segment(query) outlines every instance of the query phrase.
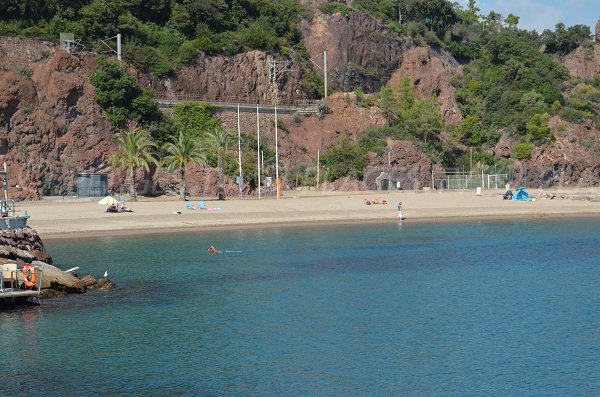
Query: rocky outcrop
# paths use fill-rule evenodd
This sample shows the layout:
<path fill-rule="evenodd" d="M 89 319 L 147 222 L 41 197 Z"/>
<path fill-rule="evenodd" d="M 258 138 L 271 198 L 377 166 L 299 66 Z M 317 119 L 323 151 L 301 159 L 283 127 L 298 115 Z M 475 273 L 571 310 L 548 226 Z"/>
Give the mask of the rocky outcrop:
<path fill-rule="evenodd" d="M 586 46 L 581 46 L 565 56 L 562 62 L 572 76 L 579 78 L 595 78 L 600 75 L 600 42 L 596 42 L 596 45 Z"/>
<path fill-rule="evenodd" d="M 285 103 L 290 100 L 299 100 L 306 97 L 302 90 L 300 83 L 302 76 L 302 71 L 297 63 L 293 63 L 286 67 L 287 72 L 278 74 L 276 90 L 270 79 L 268 66 L 274 59 L 271 55 L 255 50 L 231 56 L 210 56 L 200 53 L 194 62 L 183 67 L 176 76 L 165 78 L 155 78 L 141 73 L 138 78 L 141 84 L 152 87 L 157 95 L 169 98 L 180 98 L 184 97 L 223 102 L 264 103 L 275 103 L 276 93 L 278 89 L 279 103 Z"/>
<path fill-rule="evenodd" d="M 366 14 L 356 11 L 352 11 L 346 16 L 338 14 L 327 15 L 317 12 L 314 18 L 303 26 L 303 39 L 311 57 L 322 66 L 322 52 L 327 50 L 328 76 L 328 82 L 333 89 L 346 92 L 352 91 L 358 87 L 362 87 L 367 93 L 376 91 L 389 80 L 391 73 L 399 67 L 407 50 L 414 47 L 412 40 L 405 37 L 401 38 L 392 32 L 386 24 Z"/>
<path fill-rule="evenodd" d="M 86 290 L 86 286 L 82 280 L 52 265 L 38 261 L 33 261 L 32 265 L 39 267 L 43 270 L 43 274 L 41 288 L 43 290 L 50 289 L 72 293 L 84 293 Z"/>
<path fill-rule="evenodd" d="M 46 252 L 43 242 L 35 229 L 27 228 L 22 229 L 18 229 L 2 230 L 0 234 L 0 256 L 7 259 L 18 260 L 29 262 L 33 260 L 39 260 L 52 264 L 52 258 Z"/>
<path fill-rule="evenodd" d="M 406 141 L 391 141 L 389 144 L 389 156 L 385 153 L 380 155 L 373 153 L 370 154 L 369 165 L 364 177 L 365 182 L 367 189 L 376 190 L 377 186 L 376 180 L 381 177 L 400 182 L 400 189 L 413 190 L 419 190 L 425 187 L 432 187 L 432 172 L 436 167 L 432 160 L 420 150 L 411 142 Z"/>
<path fill-rule="evenodd" d="M 600 74 L 600 19 L 598 19 L 595 29 L 595 43 L 588 43 L 585 45 L 579 47 L 564 57 L 562 61 L 564 65 L 568 70 L 572 76 L 579 78 L 597 78 Z"/>
<path fill-rule="evenodd" d="M 97 281 L 90 276 L 80 279 L 76 275 L 64 271 L 57 267 L 52 265 L 52 259 L 45 250 L 43 242 L 35 230 L 30 228 L 22 228 L 24 229 L 3 230 L 0 235 L 0 265 L 8 264 L 21 265 L 27 263 L 33 265 L 40 284 L 43 297 L 50 297 L 59 296 L 68 293 L 85 293 L 87 287 L 92 287 L 104 289 L 112 289 L 116 287 L 108 278 L 102 278 Z M 18 269 L 17 280 L 22 280 Z"/>
<path fill-rule="evenodd" d="M 19 199 L 39 199 L 42 194 L 53 195 L 74 193 L 76 173 L 105 171 L 107 158 L 112 150 L 113 127 L 103 119 L 101 108 L 95 102 L 95 90 L 88 79 L 95 62 L 94 56 L 73 56 L 45 42 L 7 38 L 0 38 L 0 99 L 0 162 L 8 162 L 11 197 Z M 19 41 L 22 47 L 20 53 L 16 48 Z"/>
<path fill-rule="evenodd" d="M 462 72 L 462 66 L 448 53 L 441 49 L 434 49 L 430 47 L 417 47 L 408 50 L 404 53 L 402 62 L 392 75 L 389 81 L 390 85 L 394 86 L 398 84 L 401 78 L 406 76 L 410 77 L 416 95 L 423 98 L 437 97 L 440 103 L 440 113 L 445 124 L 454 124 L 462 122 L 462 116 L 454 94 L 455 90 L 451 83 L 454 76 Z"/>
<path fill-rule="evenodd" d="M 564 121 L 557 117 L 553 117 L 550 121 L 549 125 L 554 131 L 556 138 L 554 142 L 535 147 L 529 160 L 517 161 L 514 166 L 513 177 L 517 184 L 536 187 L 561 186 L 559 187 L 575 186 L 580 187 L 597 185 L 600 175 L 600 164 L 598 160 L 600 156 L 600 148 L 599 133 L 594 127 L 591 121 L 583 124 L 572 124 Z"/>
<path fill-rule="evenodd" d="M 322 155 L 326 149 L 338 143 L 342 137 L 354 142 L 358 137 L 360 132 L 372 127 L 385 125 L 385 119 L 378 108 L 368 107 L 359 107 L 351 94 L 334 94 L 328 98 L 328 111 L 321 117 L 314 116 L 291 118 L 284 123 L 284 129 L 280 135 L 280 156 L 289 160 L 287 166 L 291 169 L 303 164 L 312 164 L 312 160 L 317 157 L 319 151 Z"/>

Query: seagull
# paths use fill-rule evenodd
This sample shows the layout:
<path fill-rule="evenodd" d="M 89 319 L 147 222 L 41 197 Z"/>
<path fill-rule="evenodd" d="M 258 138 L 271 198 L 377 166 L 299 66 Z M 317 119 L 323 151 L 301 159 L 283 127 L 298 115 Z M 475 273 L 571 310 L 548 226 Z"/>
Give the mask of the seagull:
<path fill-rule="evenodd" d="M 104 273 L 104 277 L 106 278 L 108 274 L 106 270 Z"/>

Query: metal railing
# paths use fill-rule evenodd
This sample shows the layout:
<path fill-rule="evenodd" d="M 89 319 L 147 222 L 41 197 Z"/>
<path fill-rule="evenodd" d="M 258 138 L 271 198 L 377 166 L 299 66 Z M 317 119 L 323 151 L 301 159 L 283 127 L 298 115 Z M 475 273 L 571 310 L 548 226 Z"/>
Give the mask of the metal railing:
<path fill-rule="evenodd" d="M 264 98 L 249 96 L 209 96 L 190 94 L 179 94 L 175 95 L 159 94 L 155 94 L 154 98 L 155 101 L 176 102 L 184 102 L 188 101 L 193 102 L 201 101 L 216 104 L 223 104 L 234 105 L 238 104 L 249 105 L 254 105 L 258 104 L 264 106 L 275 106 L 275 103 L 264 103 L 269 101 Z M 295 107 L 310 106 L 318 106 L 321 100 L 297 99 L 283 99 L 281 98 L 277 100 L 277 106 L 291 106 Z"/>
<path fill-rule="evenodd" d="M 9 200 L 0 200 L 0 216 L 3 217 L 8 217 L 12 211 L 12 217 L 16 216 L 15 202 L 16 201 L 11 199 Z"/>
<path fill-rule="evenodd" d="M 30 295 L 34 292 L 38 295 L 41 293 L 41 289 L 43 276 L 43 266 L 32 265 L 36 281 L 34 287 L 24 290 L 20 288 L 24 283 L 23 276 L 19 277 L 19 274 L 23 273 L 23 264 L 19 270 L 19 265 L 10 263 L 4 264 L 0 267 L 0 297 L 10 297 L 23 295 L 29 291 Z M 4 285 L 8 283 L 8 287 Z"/>

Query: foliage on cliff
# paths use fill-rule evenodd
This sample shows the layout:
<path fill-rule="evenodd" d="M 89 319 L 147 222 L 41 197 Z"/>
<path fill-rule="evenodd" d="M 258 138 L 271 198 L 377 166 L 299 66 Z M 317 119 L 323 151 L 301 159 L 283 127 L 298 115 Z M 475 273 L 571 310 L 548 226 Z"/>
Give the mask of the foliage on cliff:
<path fill-rule="evenodd" d="M 458 155 L 443 155 L 439 139 L 440 132 L 445 128 L 456 147 L 470 146 L 481 152 L 495 145 L 502 133 L 508 133 L 519 143 L 538 145 L 553 141 L 555 132 L 548 126 L 551 116 L 558 115 L 564 120 L 576 123 L 593 122 L 600 125 L 600 78 L 593 81 L 573 81 L 556 59 L 581 45 L 590 46 L 590 28 L 582 25 L 567 27 L 561 24 L 540 34 L 519 29 L 519 17 L 512 14 L 505 16 L 493 11 L 482 16 L 475 0 L 468 1 L 466 6 L 446 0 L 355 0 L 347 4 L 331 1 L 319 7 L 322 13 L 367 13 L 387 23 L 393 32 L 401 36 L 411 36 L 416 43 L 445 49 L 464 65 L 463 72 L 453 83 L 463 122 L 456 126 L 443 126 L 437 112 L 435 99 L 413 97 L 406 81 L 398 87 L 385 86 L 369 99 L 371 105 L 380 107 L 389 122 L 386 127 L 365 132 L 357 142 L 339 144 L 351 153 L 356 153 L 353 169 L 358 169 L 367 151 L 382 151 L 388 139 L 410 139 L 430 154 L 456 163 Z M 299 0 L 114 0 L 67 0 L 60 2 L 49 0 L 0 0 L 0 33 L 57 39 L 60 32 L 73 32 L 88 49 L 107 49 L 101 41 L 121 32 L 124 40 L 124 59 L 130 64 L 159 76 L 167 75 L 193 59 L 197 52 L 232 54 L 251 48 L 288 54 L 294 51 L 308 59 L 297 25 L 302 18 L 311 19 Z M 112 124 L 123 126 L 127 120 L 134 120 L 151 132 L 153 138 L 163 144 L 178 131 L 177 112 L 173 121 L 161 116 L 151 101 L 151 93 L 139 88 L 126 70 L 115 63 L 100 61 L 91 79 L 97 90 L 97 99 Z M 315 96 L 323 95 L 320 78 L 306 61 L 302 90 Z M 353 170 L 340 170 L 341 174 L 350 174 Z M 250 155 L 254 143 L 248 143 Z M 329 155 L 334 158 L 336 147 Z M 226 158 L 226 170 L 231 166 Z M 326 152 L 324 162 L 330 161 Z"/>
<path fill-rule="evenodd" d="M 148 90 L 142 90 L 133 76 L 129 75 L 123 66 L 117 62 L 99 58 L 97 67 L 90 77 L 92 83 L 96 88 L 96 100 L 101 106 L 105 112 L 107 119 L 114 125 L 122 125 L 128 120 L 135 120 L 141 123 L 159 120 L 160 116 L 156 105 L 152 99 L 152 92 Z"/>
<path fill-rule="evenodd" d="M 159 76 L 171 73 L 181 65 L 191 60 L 198 50 L 214 53 L 237 53 L 246 48 L 277 50 L 298 41 L 297 21 L 305 9 L 295 0 L 159 0 L 153 1 L 131 0 L 89 0 L 71 1 L 37 0 L 24 2 L 19 0 L 0 0 L 0 7 L 3 11 L 0 23 L 0 35 L 20 35 L 58 40 L 60 32 L 72 32 L 88 48 L 107 50 L 101 41 L 113 37 L 118 33 L 123 34 L 124 44 L 123 52 L 126 60 L 144 70 L 151 71 Z"/>

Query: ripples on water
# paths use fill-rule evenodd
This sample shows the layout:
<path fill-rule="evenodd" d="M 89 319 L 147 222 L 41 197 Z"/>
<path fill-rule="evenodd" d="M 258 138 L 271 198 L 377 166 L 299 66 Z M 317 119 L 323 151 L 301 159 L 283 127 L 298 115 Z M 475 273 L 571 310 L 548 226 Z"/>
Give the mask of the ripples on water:
<path fill-rule="evenodd" d="M 531 396 L 600 395 L 600 268 L 600 220 L 516 222 L 423 225 L 371 225 L 191 233 L 158 237 L 109 238 L 71 242 L 51 242 L 46 245 L 57 263 L 99 276 L 106 270 L 120 288 L 112 292 L 91 291 L 86 295 L 46 301 L 39 307 L 0 312 L 0 343 L 5 360 L 1 361 L 0 395 L 250 396 L 380 396 L 411 395 L 468 396 L 497 395 Z M 212 256 L 205 251 L 212 243 L 223 250 L 243 251 Z"/>

